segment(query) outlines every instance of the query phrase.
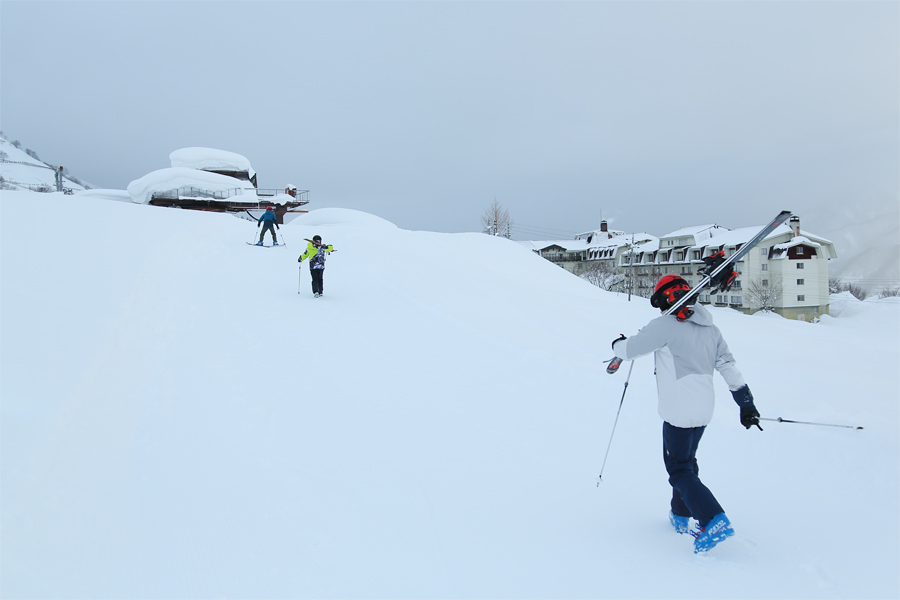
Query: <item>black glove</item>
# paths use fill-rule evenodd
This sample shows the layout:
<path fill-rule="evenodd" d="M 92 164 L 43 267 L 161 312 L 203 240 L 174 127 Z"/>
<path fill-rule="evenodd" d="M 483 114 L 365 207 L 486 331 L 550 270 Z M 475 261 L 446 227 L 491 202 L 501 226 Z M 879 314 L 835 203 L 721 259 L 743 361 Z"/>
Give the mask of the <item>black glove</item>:
<path fill-rule="evenodd" d="M 280 228 L 277 224 L 276 226 L 276 229 L 279 230 L 280 230 Z"/>
<path fill-rule="evenodd" d="M 740 421 L 743 426 L 748 429 L 755 425 L 762 431 L 759 421 L 760 414 L 754 406 L 742 407 L 740 410 Z"/>
<path fill-rule="evenodd" d="M 748 385 L 745 385 L 740 388 L 731 392 L 735 401 L 740 408 L 740 420 L 742 425 L 748 429 L 755 425 L 762 431 L 759 421 L 760 414 L 755 406 L 753 397 Z"/>
<path fill-rule="evenodd" d="M 624 337 L 624 334 L 620 334 L 620 336 L 614 340 L 613 341 L 612 343 L 613 349 L 614 352 L 614 344 L 619 341 L 627 339 L 625 335 Z"/>

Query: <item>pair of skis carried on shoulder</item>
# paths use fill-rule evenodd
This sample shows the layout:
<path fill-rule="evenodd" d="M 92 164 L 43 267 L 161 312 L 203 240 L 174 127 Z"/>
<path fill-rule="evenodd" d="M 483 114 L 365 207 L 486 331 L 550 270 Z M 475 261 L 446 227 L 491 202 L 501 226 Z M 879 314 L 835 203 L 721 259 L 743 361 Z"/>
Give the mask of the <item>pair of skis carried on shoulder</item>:
<path fill-rule="evenodd" d="M 706 264 L 699 272 L 705 276 L 699 284 L 679 299 L 668 309 L 663 313 L 666 315 L 675 314 L 686 305 L 693 302 L 703 290 L 709 289 L 711 293 L 723 293 L 728 291 L 738 276 L 733 268 L 734 264 L 745 256 L 765 238 L 781 225 L 788 221 L 792 213 L 788 211 L 782 211 L 769 223 L 765 226 L 752 238 L 726 259 L 724 251 L 720 251 L 708 257 L 702 258 Z M 616 373 L 624 359 L 614 357 L 608 361 L 607 373 L 612 374 Z"/>

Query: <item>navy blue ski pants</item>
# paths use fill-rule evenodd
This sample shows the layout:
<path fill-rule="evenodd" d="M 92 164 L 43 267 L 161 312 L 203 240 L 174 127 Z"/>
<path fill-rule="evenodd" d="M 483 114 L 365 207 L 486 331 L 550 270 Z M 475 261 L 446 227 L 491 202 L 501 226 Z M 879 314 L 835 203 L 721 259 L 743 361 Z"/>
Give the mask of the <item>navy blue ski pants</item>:
<path fill-rule="evenodd" d="M 706 427 L 678 428 L 664 421 L 663 426 L 663 445 L 665 466 L 669 476 L 669 482 L 673 489 L 671 509 L 676 516 L 693 517 L 704 527 L 715 516 L 724 511 L 712 493 L 699 479 L 699 470 L 696 458 L 697 448 Z"/>
<path fill-rule="evenodd" d="M 315 295 L 315 293 L 322 294 L 323 292 L 323 283 L 324 269 L 311 269 L 310 270 L 312 282 L 312 290 Z"/>

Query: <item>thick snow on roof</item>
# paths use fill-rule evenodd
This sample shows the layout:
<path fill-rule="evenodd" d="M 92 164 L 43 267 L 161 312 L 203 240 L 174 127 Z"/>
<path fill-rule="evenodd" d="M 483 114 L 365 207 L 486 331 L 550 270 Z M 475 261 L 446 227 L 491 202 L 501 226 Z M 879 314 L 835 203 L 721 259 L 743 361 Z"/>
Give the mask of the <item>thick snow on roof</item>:
<path fill-rule="evenodd" d="M 167 191 L 187 187 L 194 187 L 211 192 L 226 192 L 230 195 L 245 194 L 256 194 L 253 190 L 244 190 L 247 183 L 237 179 L 223 175 L 184 167 L 172 167 L 152 172 L 130 183 L 126 188 L 134 203 L 149 203 L 153 193 Z"/>
<path fill-rule="evenodd" d="M 251 179 L 255 174 L 247 157 L 228 151 L 199 147 L 190 147 L 173 151 L 169 156 L 172 167 L 182 167 L 210 171 L 226 171 L 247 172 Z"/>
<path fill-rule="evenodd" d="M 605 248 L 627 246 L 631 244 L 633 238 L 636 250 L 641 251 L 653 251 L 659 248 L 659 238 L 647 233 L 636 233 L 621 236 L 617 236 L 610 239 L 602 239 L 593 241 L 590 245 L 591 248 Z"/>
<path fill-rule="evenodd" d="M 698 244 L 698 246 L 714 245 L 715 246 L 734 246 L 748 242 L 754 236 L 762 229 L 762 226 L 756 226 L 741 228 L 716 234 L 713 240 Z M 825 244 L 832 243 L 828 240 L 807 232 L 801 232 L 801 236 L 792 238 L 784 247 L 787 247 L 804 243 L 810 246 L 815 247 Z M 793 235 L 792 229 L 787 225 L 783 224 L 778 227 L 765 238 L 766 240 L 786 234 Z M 819 241 L 814 241 L 808 236 L 812 236 Z M 794 242 L 799 239 L 806 240 L 801 242 Z M 777 248 L 783 245 L 778 245 Z"/>
<path fill-rule="evenodd" d="M 518 243 L 532 250 L 543 250 L 552 246 L 558 246 L 568 251 L 574 251 L 603 248 L 612 248 L 631 245 L 632 234 L 615 236 L 610 238 L 600 235 L 589 243 L 584 239 L 574 239 L 539 241 L 524 241 Z M 635 247 L 637 251 L 655 251 L 659 246 L 659 239 L 649 233 L 635 233 L 634 238 Z"/>
<path fill-rule="evenodd" d="M 776 250 L 785 250 L 800 245 L 806 245 L 812 247 L 821 247 L 821 244 L 817 243 L 802 235 L 794 237 L 786 243 L 778 244 L 773 247 Z"/>
<path fill-rule="evenodd" d="M 609 238 L 609 236 L 615 237 L 618 236 L 626 235 L 625 231 L 615 230 L 602 231 L 600 230 L 590 230 L 576 235 L 574 239 L 586 239 L 589 237 L 598 237 Z"/>
<path fill-rule="evenodd" d="M 552 246 L 558 246 L 567 251 L 587 250 L 589 247 L 585 240 L 569 239 L 564 240 L 557 240 L 539 241 L 523 242 L 523 245 L 528 244 L 532 245 L 527 247 L 537 250 L 544 250 Z"/>
<path fill-rule="evenodd" d="M 695 236 L 695 241 L 699 243 L 703 241 L 719 235 L 721 233 L 729 230 L 711 223 L 706 225 L 692 226 L 683 228 L 659 237 L 662 239 L 665 238 Z"/>

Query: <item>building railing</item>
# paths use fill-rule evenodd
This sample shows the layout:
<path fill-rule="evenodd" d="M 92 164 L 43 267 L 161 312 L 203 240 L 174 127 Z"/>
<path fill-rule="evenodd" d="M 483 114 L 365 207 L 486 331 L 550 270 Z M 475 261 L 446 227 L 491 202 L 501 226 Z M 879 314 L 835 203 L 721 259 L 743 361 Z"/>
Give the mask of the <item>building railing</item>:
<path fill-rule="evenodd" d="M 226 200 L 233 197 L 236 201 L 246 200 L 240 196 L 247 196 L 246 201 L 250 201 L 249 197 L 253 194 L 244 194 L 244 188 L 232 188 L 224 190 L 211 190 L 190 186 L 169 190 L 154 192 L 151 197 L 154 200 L 176 200 L 191 199 L 214 200 Z M 309 190 L 294 190 L 294 193 L 286 194 L 296 199 L 290 201 L 302 204 L 308 204 Z M 257 197 L 262 198 L 273 197 L 280 194 L 284 194 L 285 190 L 275 189 L 258 189 L 253 191 Z"/>
<path fill-rule="evenodd" d="M 236 195 L 243 195 L 242 188 L 235 188 L 215 191 L 189 186 L 169 190 L 154 192 L 151 197 L 154 199 L 165 199 L 172 200 L 196 198 L 203 199 L 224 200 Z"/>

